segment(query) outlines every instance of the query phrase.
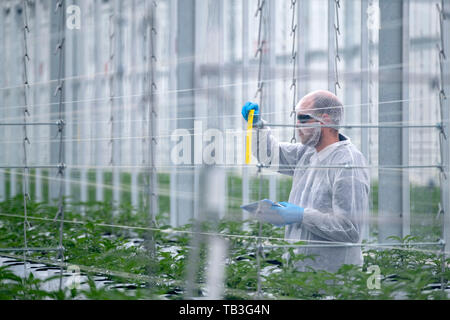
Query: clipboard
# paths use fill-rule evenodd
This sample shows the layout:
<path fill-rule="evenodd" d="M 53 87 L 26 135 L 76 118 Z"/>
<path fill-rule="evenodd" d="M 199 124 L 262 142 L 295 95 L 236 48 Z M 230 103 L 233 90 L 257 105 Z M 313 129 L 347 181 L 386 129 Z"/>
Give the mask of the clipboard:
<path fill-rule="evenodd" d="M 267 222 L 271 223 L 275 225 L 280 225 L 284 224 L 283 218 L 279 215 L 274 207 L 284 207 L 280 204 L 272 201 L 268 199 L 264 199 L 259 201 L 240 206 L 242 209 L 247 211 L 251 213 L 256 220 L 263 222 Z"/>

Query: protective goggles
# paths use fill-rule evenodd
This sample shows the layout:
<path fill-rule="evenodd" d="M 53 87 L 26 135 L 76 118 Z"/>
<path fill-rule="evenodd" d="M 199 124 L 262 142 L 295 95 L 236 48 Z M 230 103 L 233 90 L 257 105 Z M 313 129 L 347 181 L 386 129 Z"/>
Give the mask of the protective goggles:
<path fill-rule="evenodd" d="M 322 120 L 314 116 L 307 114 L 298 114 L 297 117 L 297 119 L 301 124 L 306 123 L 310 120 L 314 119 L 315 120 L 321 122 L 322 122 Z"/>

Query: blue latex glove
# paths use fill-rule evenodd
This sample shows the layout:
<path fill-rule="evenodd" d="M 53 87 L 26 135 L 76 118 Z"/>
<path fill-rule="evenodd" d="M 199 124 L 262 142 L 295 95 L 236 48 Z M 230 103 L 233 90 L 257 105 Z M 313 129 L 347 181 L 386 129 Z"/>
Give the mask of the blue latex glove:
<path fill-rule="evenodd" d="M 243 107 L 241 112 L 245 120 L 248 121 L 248 115 L 250 111 L 251 110 L 255 110 L 254 113 L 253 123 L 258 123 L 259 121 L 259 117 L 260 113 L 259 112 L 259 108 L 258 104 L 250 102 L 247 102 Z"/>
<path fill-rule="evenodd" d="M 272 205 L 272 209 L 278 214 L 279 214 L 284 222 L 283 224 L 274 224 L 277 226 L 281 226 L 294 223 L 301 223 L 303 219 L 304 209 L 304 208 L 298 206 L 291 203 L 285 202 L 279 202 L 279 204 L 283 206 L 281 207 L 280 207 L 276 205 Z"/>

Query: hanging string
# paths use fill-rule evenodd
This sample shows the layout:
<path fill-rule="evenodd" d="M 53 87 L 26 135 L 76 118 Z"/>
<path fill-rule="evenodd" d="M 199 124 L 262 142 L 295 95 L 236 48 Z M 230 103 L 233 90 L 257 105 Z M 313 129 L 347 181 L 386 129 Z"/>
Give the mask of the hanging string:
<path fill-rule="evenodd" d="M 109 101 L 110 115 L 109 119 L 110 129 L 110 138 L 109 142 L 110 150 L 110 165 L 114 165 L 114 143 L 113 139 L 114 135 L 114 98 L 114 68 L 115 46 L 115 30 L 114 21 L 115 17 L 113 4 L 111 0 L 110 6 L 109 25 L 109 52 L 108 71 L 109 77 L 108 81 L 109 87 Z"/>
<path fill-rule="evenodd" d="M 27 277 L 27 251 L 28 247 L 27 238 L 27 229 L 31 227 L 28 220 L 27 201 L 31 199 L 29 193 L 29 174 L 28 161 L 27 146 L 30 142 L 27 131 L 27 119 L 30 115 L 29 110 L 29 98 L 28 100 L 29 93 L 28 68 L 27 64 L 30 60 L 28 52 L 28 38 L 29 28 L 27 10 L 27 0 L 23 0 L 22 3 L 23 27 L 23 54 L 22 58 L 23 64 L 23 92 L 24 98 L 23 121 L 23 139 L 22 143 L 23 147 L 23 162 L 24 166 L 23 170 L 22 181 L 24 213 L 24 222 L 23 226 L 24 238 L 24 246 L 25 250 L 23 251 L 24 269 L 24 276 Z"/>
<path fill-rule="evenodd" d="M 141 130 L 142 134 L 141 138 L 142 152 L 142 156 L 141 163 L 143 168 L 147 167 L 147 163 L 146 159 L 149 152 L 148 150 L 147 137 L 146 130 L 147 132 L 150 120 L 147 118 L 148 108 L 147 104 L 148 104 L 150 94 L 146 90 L 144 94 L 141 95 L 141 99 L 140 104 L 142 108 L 141 112 L 142 114 L 142 120 L 137 120 L 141 122 Z M 142 20 L 143 43 L 142 47 L 143 55 L 143 60 L 145 72 L 143 72 L 143 81 L 142 85 L 144 89 L 149 82 L 149 71 L 148 52 L 149 54 L 148 45 L 148 1 L 144 1 L 144 10 L 145 14 Z M 144 183 L 144 189 L 146 191 L 142 194 L 142 198 L 143 208 L 148 208 L 150 200 L 148 196 L 149 181 L 148 176 L 145 176 Z"/>
<path fill-rule="evenodd" d="M 148 139 L 147 143 L 150 143 L 148 158 L 149 161 L 146 174 L 146 197 L 150 202 L 148 208 L 148 225 L 151 228 L 156 226 L 156 217 L 158 213 L 158 182 L 156 166 L 157 138 L 156 128 L 158 116 L 154 98 L 157 87 L 155 81 L 156 56 L 155 43 L 155 38 L 157 33 L 155 23 L 155 12 L 157 5 L 156 1 L 151 1 L 150 7 L 145 9 L 147 14 L 145 18 L 145 24 L 144 33 L 149 33 L 149 48 L 150 56 L 149 60 L 146 53 L 144 58 L 148 61 L 148 65 L 145 85 L 149 85 L 147 102 L 148 112 L 147 112 L 149 121 L 148 126 Z M 147 249 L 149 252 L 149 271 L 152 275 L 155 272 L 156 246 L 154 235 L 151 229 L 148 233 L 148 238 L 146 242 Z M 150 281 L 150 289 L 154 286 L 154 282 Z M 144 49 L 146 52 L 147 46 Z M 147 1 L 145 5 L 147 8 Z"/>
<path fill-rule="evenodd" d="M 122 22 L 121 2 L 110 1 L 109 30 L 109 60 L 108 64 L 109 82 L 109 99 L 110 115 L 109 119 L 110 135 L 109 145 L 110 151 L 110 158 L 109 163 L 112 170 L 112 183 L 115 185 L 120 183 L 120 173 L 115 165 L 120 162 L 120 145 L 115 138 L 116 135 L 120 136 L 120 125 L 113 119 L 120 114 L 119 108 L 123 107 L 116 102 L 116 99 L 120 99 L 118 95 L 116 95 L 116 90 L 120 93 L 120 87 L 123 83 L 123 72 L 121 62 L 116 58 L 116 40 L 117 42 L 117 46 L 122 40 L 120 29 Z M 111 203 L 113 215 L 118 213 L 120 202 L 120 192 L 114 192 L 111 199 Z M 119 4 L 119 8 L 115 9 L 115 3 Z M 116 38 L 116 31 L 118 35 L 118 41 Z M 117 53 L 117 57 L 121 57 L 119 53 Z"/>
<path fill-rule="evenodd" d="M 57 47 L 55 53 L 59 55 L 58 72 L 58 77 L 57 86 L 54 93 L 54 96 L 59 95 L 58 110 L 59 117 L 58 122 L 58 129 L 59 141 L 58 156 L 57 177 L 59 177 L 59 186 L 58 209 L 57 213 L 54 219 L 60 218 L 59 233 L 59 254 L 58 258 L 63 264 L 64 260 L 63 233 L 64 223 L 64 205 L 63 201 L 64 187 L 64 169 L 65 171 L 63 144 L 64 128 L 65 123 L 63 119 L 63 105 L 64 81 L 63 77 L 64 67 L 64 46 L 65 38 L 64 34 L 65 18 L 65 0 L 61 0 L 56 3 L 55 13 L 59 13 L 59 38 Z M 60 269 L 59 287 L 60 291 L 62 289 L 63 269 L 62 265 Z"/>
<path fill-rule="evenodd" d="M 439 17 L 439 37 L 440 43 L 437 44 L 439 64 L 439 78 L 438 94 L 441 124 L 441 128 L 439 137 L 440 157 L 441 164 L 440 169 L 439 179 L 441 194 L 441 200 L 439 204 L 438 216 L 442 215 L 444 218 L 447 213 L 444 211 L 448 208 L 442 204 L 446 196 L 444 192 L 448 189 L 444 187 L 448 185 L 447 166 L 448 158 L 447 160 L 448 153 L 445 152 L 447 148 L 448 143 L 444 125 L 444 120 L 448 121 L 448 119 L 444 119 L 444 100 L 447 99 L 444 87 L 444 60 L 446 60 L 446 56 L 444 44 L 444 21 L 445 17 L 443 12 L 444 8 L 444 1 L 441 0 L 441 6 L 437 3 L 436 5 Z M 445 264 L 445 247 L 446 245 L 445 240 L 440 239 L 441 247 L 441 290 L 444 294 L 444 275 L 446 267 Z M 442 237 L 445 233 L 445 228 L 444 230 L 445 220 L 442 224 Z"/>
<path fill-rule="evenodd" d="M 262 38 L 262 31 L 263 11 L 265 3 L 265 0 L 258 0 L 258 6 L 255 15 L 257 19 L 259 15 L 258 41 L 257 42 L 258 47 L 255 55 L 255 59 L 259 55 L 258 81 L 257 92 L 256 90 L 255 99 L 259 94 L 259 116 L 261 121 L 262 113 L 263 91 L 262 70 L 263 49 L 265 42 Z M 262 244 L 259 238 L 256 250 L 257 272 L 257 291 L 256 298 L 261 296 L 261 260 L 260 256 L 264 253 L 263 252 Z M 263 166 L 260 162 L 259 152 L 260 132 L 260 128 L 261 127 L 257 126 L 257 164 L 259 179 L 259 184 L 258 199 L 261 199 L 262 195 L 262 175 L 261 170 Z M 258 222 L 258 234 L 260 238 L 262 231 L 262 222 Z M 260 211 L 260 203 L 258 206 L 257 212 Z"/>
<path fill-rule="evenodd" d="M 337 88 L 341 89 L 340 82 L 339 84 L 338 67 L 338 62 L 340 62 L 339 47 L 339 43 L 338 39 L 340 34 L 339 11 L 340 5 L 340 0 L 335 0 L 335 21 L 334 25 L 335 33 L 335 71 L 335 95 L 337 95 Z"/>
<path fill-rule="evenodd" d="M 151 225 L 156 225 L 156 216 L 158 212 L 158 198 L 156 190 L 158 185 L 156 168 L 157 136 L 156 128 L 158 115 L 155 103 L 155 92 L 157 89 L 155 82 L 155 64 L 156 60 L 155 51 L 155 39 L 156 33 L 154 12 L 157 5 L 158 4 L 153 0 L 150 9 L 150 50 L 151 54 L 150 61 L 150 85 L 149 108 L 149 115 L 150 119 L 149 130 L 150 143 L 149 168 L 150 175 L 149 188 L 149 195 L 151 199 L 151 209 L 150 213 L 151 221 Z"/>
<path fill-rule="evenodd" d="M 290 88 L 293 92 L 292 101 L 292 107 L 291 116 L 294 120 L 294 126 L 297 122 L 296 117 L 296 110 L 295 112 L 296 102 L 297 85 L 296 80 L 296 63 L 297 53 L 295 43 L 296 45 L 297 24 L 295 21 L 296 5 L 296 0 L 291 0 L 291 7 L 292 13 L 291 26 L 292 48 L 291 54 L 292 72 L 292 80 Z M 291 143 L 296 143 L 296 130 L 294 127 Z"/>

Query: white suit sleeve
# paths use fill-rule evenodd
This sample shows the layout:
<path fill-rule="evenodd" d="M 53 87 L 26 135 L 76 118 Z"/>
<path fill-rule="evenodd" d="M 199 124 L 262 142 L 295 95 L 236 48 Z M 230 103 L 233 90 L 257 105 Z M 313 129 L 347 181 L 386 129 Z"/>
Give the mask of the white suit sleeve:
<path fill-rule="evenodd" d="M 333 185 L 332 196 L 332 212 L 323 212 L 310 208 L 305 208 L 302 224 L 311 232 L 321 237 L 330 241 L 356 243 L 360 241 L 361 231 L 368 209 L 369 186 L 366 171 L 359 169 L 341 169 L 339 174 L 336 174 Z"/>
<path fill-rule="evenodd" d="M 259 161 L 265 165 L 269 165 L 271 169 L 283 174 L 292 176 L 296 166 L 307 149 L 308 148 L 300 143 L 278 142 L 277 138 L 272 133 L 270 127 L 264 127 L 258 130 L 254 127 L 252 134 L 252 153 L 254 157 L 258 159 L 258 151 L 259 153 Z M 259 130 L 259 140 L 258 137 L 258 132 Z"/>

